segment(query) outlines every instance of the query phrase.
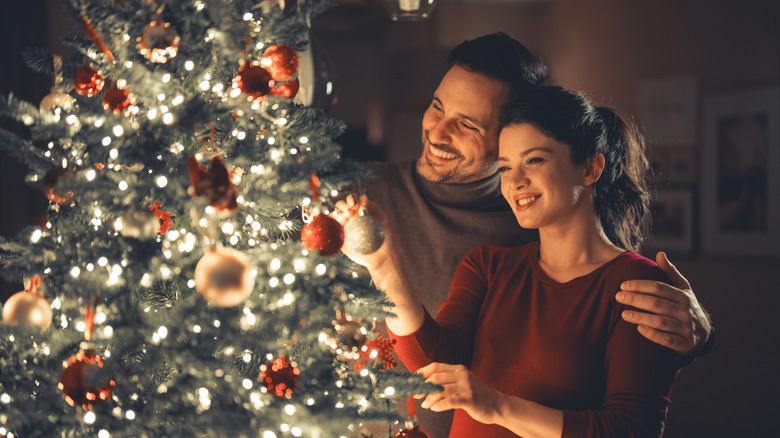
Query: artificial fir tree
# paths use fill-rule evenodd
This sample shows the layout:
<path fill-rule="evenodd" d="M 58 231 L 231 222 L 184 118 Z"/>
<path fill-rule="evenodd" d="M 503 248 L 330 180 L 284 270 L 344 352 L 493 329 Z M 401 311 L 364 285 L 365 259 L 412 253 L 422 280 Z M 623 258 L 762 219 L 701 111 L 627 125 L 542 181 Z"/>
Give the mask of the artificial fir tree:
<path fill-rule="evenodd" d="M 333 4 L 326 0 L 68 0 L 81 33 L 63 39 L 74 51 L 65 57 L 34 48 L 24 53 L 30 67 L 53 76 L 53 90 L 38 106 L 9 96 L 0 98 L 0 113 L 27 126 L 28 138 L 0 130 L 0 145 L 29 169 L 28 182 L 42 190 L 50 202 L 46 218 L 12 238 L 0 240 L 0 268 L 7 279 L 26 282 L 24 290 L 4 304 L 0 338 L 0 436 L 263 436 L 357 436 L 359 423 L 367 418 L 394 417 L 388 400 L 431 389 L 417 377 L 384 370 L 392 365 L 391 344 L 371 331 L 371 321 L 382 317 L 387 300 L 337 251 L 344 232 L 327 217 L 335 191 L 365 175 L 361 167 L 339 157 L 340 149 L 333 139 L 344 129 L 341 123 L 294 99 L 305 88 L 297 55 L 307 50 L 310 18 Z M 374 246 L 379 230 L 359 229 Z M 297 239 L 304 225 L 306 240 Z"/>

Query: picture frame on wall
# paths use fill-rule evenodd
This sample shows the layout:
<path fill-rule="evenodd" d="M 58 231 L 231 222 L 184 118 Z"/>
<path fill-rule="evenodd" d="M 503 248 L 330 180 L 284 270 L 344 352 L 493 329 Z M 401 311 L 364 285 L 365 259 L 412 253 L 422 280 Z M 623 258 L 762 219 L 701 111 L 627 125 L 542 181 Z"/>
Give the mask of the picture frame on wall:
<path fill-rule="evenodd" d="M 708 95 L 703 100 L 701 167 L 701 251 L 713 253 L 743 255 L 780 255 L 780 88 L 774 87 Z"/>
<path fill-rule="evenodd" d="M 687 187 L 659 188 L 651 202 L 652 223 L 650 236 L 645 245 L 647 250 L 653 252 L 660 250 L 675 254 L 690 255 L 695 252 L 695 222 L 694 218 L 695 212 L 694 189 Z"/>

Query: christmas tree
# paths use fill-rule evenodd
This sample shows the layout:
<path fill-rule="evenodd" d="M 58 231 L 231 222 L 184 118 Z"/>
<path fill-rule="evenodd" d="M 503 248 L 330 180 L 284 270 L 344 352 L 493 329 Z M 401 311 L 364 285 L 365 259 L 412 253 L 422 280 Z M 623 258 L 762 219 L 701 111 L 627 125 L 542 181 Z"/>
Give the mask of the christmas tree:
<path fill-rule="evenodd" d="M 27 136 L 0 129 L 0 146 L 29 169 L 27 182 L 41 189 L 50 203 L 45 219 L 0 242 L 0 271 L 7 280 L 25 282 L 25 289 L 4 303 L 0 340 L 0 436 L 263 436 L 358 436 L 362 420 L 395 417 L 395 399 L 431 390 L 419 377 L 385 370 L 393 365 L 390 342 L 372 331 L 373 322 L 384 317 L 387 301 L 339 250 L 344 238 L 367 251 L 382 235 L 375 222 L 349 219 L 353 234 L 329 215 L 342 188 L 367 175 L 361 166 L 342 157 L 335 139 L 345 127 L 310 105 L 314 75 L 305 68 L 311 18 L 336 2 L 323 0 L 68 0 L 80 33 L 62 39 L 73 51 L 67 56 L 32 47 L 23 54 L 30 67 L 53 77 L 52 92 L 37 105 L 8 96 L 0 97 L 0 114 L 25 125 Z"/>

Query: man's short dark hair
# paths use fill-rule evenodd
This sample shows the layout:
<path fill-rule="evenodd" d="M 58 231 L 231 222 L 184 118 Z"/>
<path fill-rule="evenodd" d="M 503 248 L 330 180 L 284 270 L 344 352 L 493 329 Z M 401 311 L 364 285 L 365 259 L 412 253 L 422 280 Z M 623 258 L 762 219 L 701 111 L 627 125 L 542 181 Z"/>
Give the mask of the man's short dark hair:
<path fill-rule="evenodd" d="M 449 52 L 447 60 L 450 67 L 457 66 L 464 68 L 472 72 L 484 75 L 505 82 L 511 86 L 512 91 L 517 91 L 540 85 L 546 85 L 549 80 L 547 67 L 540 59 L 535 56 L 522 44 L 505 33 L 498 32 L 462 42 Z"/>

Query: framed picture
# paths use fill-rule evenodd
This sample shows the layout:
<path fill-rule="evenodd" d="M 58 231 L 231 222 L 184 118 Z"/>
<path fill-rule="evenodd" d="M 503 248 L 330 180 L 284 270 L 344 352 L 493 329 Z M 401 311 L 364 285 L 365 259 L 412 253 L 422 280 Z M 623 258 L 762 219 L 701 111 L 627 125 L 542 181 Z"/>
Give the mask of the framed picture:
<path fill-rule="evenodd" d="M 695 184 L 697 180 L 697 174 L 698 164 L 696 150 L 693 148 L 673 147 L 667 146 L 653 146 L 649 157 L 652 170 L 653 181 L 657 184 L 678 183 Z"/>
<path fill-rule="evenodd" d="M 646 243 L 646 248 L 653 251 L 661 250 L 671 253 L 690 255 L 694 252 L 695 231 L 694 220 L 694 194 L 692 189 L 687 187 L 679 188 L 659 188 L 651 204 L 652 220 L 651 236 Z"/>
<path fill-rule="evenodd" d="M 702 221 L 701 250 L 714 253 L 753 255 L 780 255 L 780 90 L 777 86 L 741 92 L 711 95 L 703 99 L 703 133 L 701 179 L 701 217 Z"/>

